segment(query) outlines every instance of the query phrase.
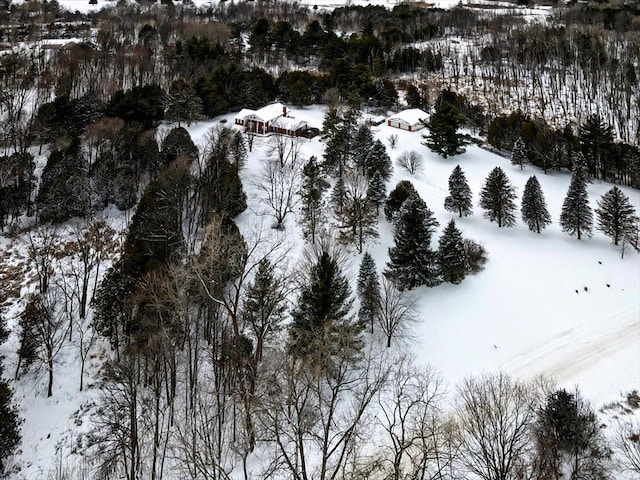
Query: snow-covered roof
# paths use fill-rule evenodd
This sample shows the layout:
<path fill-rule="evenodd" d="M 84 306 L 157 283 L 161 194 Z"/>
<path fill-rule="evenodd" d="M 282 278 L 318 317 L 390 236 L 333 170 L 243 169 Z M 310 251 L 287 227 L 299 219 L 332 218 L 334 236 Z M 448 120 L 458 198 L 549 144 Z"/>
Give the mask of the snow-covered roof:
<path fill-rule="evenodd" d="M 274 103 L 261 108 L 255 112 L 255 115 L 261 119 L 266 122 L 270 122 L 283 115 L 283 111 L 284 105 L 280 103 Z"/>
<path fill-rule="evenodd" d="M 262 121 L 264 123 L 271 122 L 283 115 L 285 106 L 281 103 L 273 103 L 257 110 L 247 109 L 242 109 L 236 116 L 237 119 L 245 119 L 248 117 L 252 117 L 256 120 Z"/>
<path fill-rule="evenodd" d="M 236 118 L 242 119 L 252 114 L 256 114 L 255 110 L 243 108 L 236 116 Z"/>
<path fill-rule="evenodd" d="M 410 125 L 414 125 L 421 122 L 421 120 L 428 118 L 428 114 L 422 110 L 417 108 L 412 109 L 407 109 L 397 113 L 389 118 L 389 120 L 396 121 L 400 121 L 406 123 Z"/>
<path fill-rule="evenodd" d="M 276 128 L 287 129 L 285 130 L 296 131 L 305 126 L 306 126 L 306 122 L 302 120 L 297 119 L 293 117 L 280 117 L 273 121 L 271 125 Z"/>

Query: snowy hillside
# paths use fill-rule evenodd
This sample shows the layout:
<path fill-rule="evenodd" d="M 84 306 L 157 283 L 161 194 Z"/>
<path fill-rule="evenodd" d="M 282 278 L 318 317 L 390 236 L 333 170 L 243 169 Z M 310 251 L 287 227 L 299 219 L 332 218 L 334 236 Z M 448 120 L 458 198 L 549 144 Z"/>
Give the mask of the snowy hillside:
<path fill-rule="evenodd" d="M 408 343 L 399 347 L 411 349 L 422 364 L 434 366 L 452 390 L 466 375 L 503 370 L 525 380 L 542 373 L 555 378 L 560 386 L 572 387 L 578 385 L 586 397 L 597 407 L 619 400 L 622 394 L 640 387 L 640 256 L 629 249 L 623 258 L 606 237 L 597 232 L 592 239 L 579 241 L 562 233 L 557 222 L 570 179 L 566 172 L 545 174 L 534 167 L 527 166 L 522 171 L 505 159 L 475 146 L 468 146 L 466 153 L 445 160 L 422 145 L 422 132 L 409 133 L 383 125 L 374 128 L 374 135 L 384 142 L 393 161 L 404 151 L 415 151 L 424 157 L 424 169 L 412 176 L 394 165 L 394 175 L 387 185 L 388 192 L 400 179 L 410 180 L 440 222 L 439 233 L 452 217 L 466 237 L 482 242 L 490 254 L 484 271 L 468 277 L 459 285 L 444 284 L 434 288 L 419 287 L 419 320 Z M 74 352 L 67 352 L 53 398 L 45 398 L 44 379 L 36 375 L 21 380 L 16 387 L 21 413 L 27 420 L 23 427 L 23 445 L 15 462 L 23 466 L 16 479 L 44 478 L 71 452 L 79 453 L 72 442 L 78 432 L 86 431 L 92 419 L 85 414 L 97 394 L 95 385 L 105 345 L 99 343 L 88 371 L 87 392 L 77 393 L 77 359 Z M 521 222 L 512 228 L 501 228 L 485 219 L 478 204 L 478 194 L 486 176 L 496 166 L 501 166 L 516 187 L 519 199 L 529 176 L 536 175 L 540 181 L 554 223 L 541 234 L 532 233 Z M 237 219 L 241 229 L 248 233 L 260 220 L 260 194 L 255 185 L 260 165 L 270 145 L 269 137 L 257 138 L 246 168 L 241 175 L 248 198 L 248 210 Z M 474 196 L 474 215 L 460 220 L 443 208 L 449 174 L 458 163 L 466 174 Z M 380 238 L 366 245 L 381 271 L 388 258 L 388 248 L 393 242 L 391 225 L 380 215 Z M 196 144 L 203 145 L 205 133 L 224 119 L 227 126 L 233 122 L 233 115 L 229 115 L 210 121 L 195 123 L 187 128 Z M 322 107 L 291 108 L 291 114 L 315 127 L 321 127 L 324 111 Z M 324 143 L 318 137 L 303 141 L 302 157 L 322 156 Z M 303 244 L 294 217 L 286 220 L 286 233 L 289 242 L 299 247 Z M 597 182 L 588 186 L 592 206 L 612 185 Z M 2 347 L 8 361 L 8 373 L 15 367 L 15 339 Z M 636 209 L 640 209 L 640 192 L 623 187 Z M 360 259 L 354 252 L 349 274 L 354 279 Z M 396 148 L 390 149 L 388 138 L 393 134 L 399 136 Z"/>

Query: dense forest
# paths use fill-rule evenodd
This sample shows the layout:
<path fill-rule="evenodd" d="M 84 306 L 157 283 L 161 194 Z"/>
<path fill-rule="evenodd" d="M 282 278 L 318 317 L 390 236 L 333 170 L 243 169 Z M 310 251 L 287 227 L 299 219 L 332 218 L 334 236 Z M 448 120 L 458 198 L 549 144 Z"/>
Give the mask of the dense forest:
<path fill-rule="evenodd" d="M 434 370 L 395 350 L 416 323 L 415 288 L 462 283 L 467 275 L 481 275 L 489 255 L 480 241 L 464 237 L 453 219 L 437 235 L 438 219 L 410 181 L 389 184 L 394 166 L 386 147 L 363 119 L 407 107 L 430 112 L 423 146 L 453 161 L 444 208 L 460 219 L 473 215 L 472 191 L 455 157 L 472 143 L 509 158 L 515 167 L 534 166 L 538 175 L 562 172 L 570 183 L 559 220 L 563 233 L 581 240 L 601 231 L 623 255 L 639 250 L 639 217 L 624 190 L 615 185 L 590 208 L 586 191 L 588 182 L 603 181 L 640 189 L 640 10 L 631 3 L 582 3 L 549 6 L 546 17 L 529 20 L 517 8 L 427 8 L 421 4 L 347 6 L 326 10 L 283 1 L 223 1 L 198 7 L 191 2 L 118 1 L 95 13 L 69 12 L 54 1 L 0 2 L 0 233 L 22 245 L 24 258 L 4 258 L 0 274 L 0 342 L 17 337 L 16 370 L 0 368 L 0 471 L 11 478 L 21 467 L 10 460 L 20 444 L 20 417 L 10 384 L 40 375 L 44 395 L 54 396 L 62 356 L 75 352 L 78 390 L 87 390 L 85 369 L 102 354 L 94 403 L 88 406 L 92 427 L 74 438 L 73 461 L 46 474 L 52 479 L 169 479 L 292 478 L 298 480 L 379 479 L 605 479 L 620 471 L 640 476 L 640 426 L 622 423 L 614 438 L 601 431 L 598 415 L 579 391 L 557 387 L 549 378 L 521 381 L 501 372 L 468 378 L 452 393 Z M 255 134 L 223 123 L 207 132 L 205 144 L 195 144 L 185 126 L 246 108 L 256 109 L 276 101 L 297 106 L 322 105 L 323 157 L 301 158 L 299 137 L 277 136 L 255 184 L 271 223 L 243 233 L 235 221 L 248 208 L 247 183 L 243 181 Z M 520 219 L 537 235 L 552 222 L 537 176 L 528 180 L 519 211 L 508 175 L 498 166 L 489 173 L 478 196 L 483 215 L 499 227 L 511 227 Z M 392 226 L 393 242 L 387 264 L 378 266 L 366 248 L 384 220 Z M 419 152 L 405 152 L 395 165 L 413 175 L 423 167 Z M 356 283 L 350 281 L 343 265 L 352 252 L 362 255 Z M 284 225 L 295 216 L 305 245 L 290 245 Z M 127 226 L 119 231 L 100 212 L 119 212 Z M 627 404 L 638 407 L 638 392 L 628 394 Z M 9 329 L 8 310 L 19 312 Z"/>

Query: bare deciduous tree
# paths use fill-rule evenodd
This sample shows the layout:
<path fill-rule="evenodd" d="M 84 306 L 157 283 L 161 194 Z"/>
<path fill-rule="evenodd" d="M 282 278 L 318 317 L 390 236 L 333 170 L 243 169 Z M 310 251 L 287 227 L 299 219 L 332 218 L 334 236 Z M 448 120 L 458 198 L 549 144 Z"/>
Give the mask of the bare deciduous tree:
<path fill-rule="evenodd" d="M 376 315 L 377 322 L 386 339 L 386 346 L 390 347 L 393 338 L 401 338 L 406 336 L 410 327 L 415 323 L 417 313 L 416 298 L 408 290 L 400 290 L 388 277 L 383 277 L 379 306 Z"/>
<path fill-rule="evenodd" d="M 293 163 L 288 162 L 283 164 L 277 161 L 268 158 L 263 164 L 262 172 L 258 179 L 254 184 L 261 193 L 261 201 L 265 205 L 269 215 L 276 219 L 273 228 L 281 230 L 284 229 L 284 222 L 287 216 L 294 212 L 299 200 L 298 194 L 301 169 L 301 164 L 297 161 Z"/>
<path fill-rule="evenodd" d="M 461 431 L 461 443 L 460 460 L 463 468 L 485 480 L 509 480 L 515 478 L 528 478 L 533 448 L 531 426 L 535 416 L 536 400 L 535 390 L 528 385 L 512 380 L 505 372 L 474 378 L 467 378 L 459 388 L 458 418 Z"/>
<path fill-rule="evenodd" d="M 640 475 L 640 422 L 635 418 L 628 418 L 618 423 L 613 443 L 614 448 L 618 456 L 622 471 L 631 472 Z"/>
<path fill-rule="evenodd" d="M 383 449 L 389 452 L 382 455 L 382 462 L 390 464 L 388 479 L 399 480 L 407 475 L 411 478 L 434 478 L 428 472 L 442 472 L 444 466 L 436 461 L 442 457 L 442 446 L 439 437 L 441 420 L 438 403 L 444 393 L 441 380 L 430 367 L 419 368 L 410 357 L 402 357 L 392 366 L 388 385 L 378 394 L 381 413 L 377 416 L 384 432 Z"/>
<path fill-rule="evenodd" d="M 267 469 L 266 476 L 272 476 L 282 472 L 296 480 L 334 480 L 347 472 L 346 478 L 359 478 L 358 472 L 369 465 L 348 461 L 357 443 L 364 441 L 362 430 L 370 419 L 373 401 L 386 382 L 388 374 L 387 358 L 368 350 L 359 361 L 337 358 L 332 368 L 319 370 L 294 357 L 282 354 L 279 361 L 273 360 L 274 369 L 265 386 L 261 419 L 264 438 L 273 448 L 274 457 Z"/>
<path fill-rule="evenodd" d="M 413 175 L 422 171 L 423 167 L 423 157 L 415 151 L 405 151 L 400 154 L 397 160 L 398 165 L 403 168 L 409 173 Z"/>

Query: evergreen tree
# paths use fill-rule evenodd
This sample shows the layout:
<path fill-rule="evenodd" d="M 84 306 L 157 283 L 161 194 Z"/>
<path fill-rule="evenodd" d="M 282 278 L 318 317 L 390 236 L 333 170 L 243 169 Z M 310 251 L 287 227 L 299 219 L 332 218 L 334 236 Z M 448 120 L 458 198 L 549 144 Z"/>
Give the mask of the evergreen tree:
<path fill-rule="evenodd" d="M 456 107 L 443 99 L 436 107 L 435 111 L 431 116 L 428 127 L 429 127 L 429 134 L 423 137 L 427 140 L 423 143 L 432 150 L 438 153 L 445 158 L 457 154 L 461 148 L 465 143 L 463 136 L 457 132 L 462 123 L 462 117 Z"/>
<path fill-rule="evenodd" d="M 88 166 L 81 151 L 79 139 L 74 139 L 65 151 L 57 150 L 52 152 L 43 170 L 37 200 L 39 218 L 42 222 L 61 223 L 73 217 L 84 217 L 87 213 L 90 206 Z"/>
<path fill-rule="evenodd" d="M 472 214 L 472 194 L 465 175 L 459 165 L 457 165 L 452 172 L 448 180 L 449 188 L 449 195 L 445 199 L 445 209 L 448 211 L 459 214 L 459 217 L 467 216 Z"/>
<path fill-rule="evenodd" d="M 369 126 L 364 124 L 359 127 L 354 136 L 350 151 L 353 164 L 361 174 L 366 175 L 367 173 L 367 160 L 370 155 L 374 141 L 373 135 Z"/>
<path fill-rule="evenodd" d="M 584 157 L 578 154 L 574 162 L 571 182 L 561 210 L 560 223 L 563 232 L 581 239 L 583 235 L 590 237 L 592 236 L 593 222 L 593 213 L 589 203 L 587 191 L 586 187 L 588 174 Z"/>
<path fill-rule="evenodd" d="M 307 359 L 321 368 L 327 368 L 331 363 L 332 357 L 350 358 L 361 350 L 362 346 L 361 332 L 363 327 L 354 320 L 350 313 L 353 301 L 348 281 L 342 272 L 336 258 L 323 248 L 309 266 L 306 282 L 302 285 L 296 308 L 292 312 L 292 322 L 290 326 L 290 339 L 289 350 L 295 356 Z"/>
<path fill-rule="evenodd" d="M 527 224 L 530 230 L 539 233 L 548 225 L 552 223 L 550 214 L 549 214 L 544 196 L 536 176 L 532 176 L 528 180 L 525 187 L 522 199 L 521 210 L 523 222 Z"/>
<path fill-rule="evenodd" d="M 402 205 L 409 197 L 418 196 L 418 194 L 411 182 L 407 180 L 401 180 L 390 193 L 385 204 L 384 211 L 386 219 L 390 222 L 395 219 Z"/>
<path fill-rule="evenodd" d="M 304 238 L 315 244 L 316 235 L 321 225 L 326 220 L 324 210 L 325 203 L 323 199 L 324 192 L 329 188 L 329 185 L 323 177 L 315 156 L 312 156 L 304 167 L 302 173 L 302 184 L 300 192 L 302 207 L 302 217 L 300 220 L 302 227 Z"/>
<path fill-rule="evenodd" d="M 607 180 L 609 176 L 609 171 L 612 165 L 610 159 L 614 151 L 614 146 L 612 127 L 605 124 L 601 117 L 597 114 L 593 114 L 588 117 L 584 124 L 579 127 L 579 138 L 589 174 L 593 177 Z"/>
<path fill-rule="evenodd" d="M 607 478 L 606 471 L 610 458 L 610 451 L 607 447 L 595 412 L 581 397 L 577 390 L 575 394 L 562 389 L 549 393 L 544 404 L 537 413 L 537 418 L 533 426 L 537 458 L 537 467 L 541 474 L 541 478 L 558 478 L 558 472 L 566 472 L 568 478 L 582 478 L 586 479 Z"/>
<path fill-rule="evenodd" d="M 420 197 L 416 195 L 409 198 L 403 203 L 395 223 L 394 234 L 395 245 L 389 249 L 389 260 L 385 273 L 396 285 L 401 290 L 409 290 L 422 285 L 431 287 L 440 283 L 438 275 L 437 255 L 430 247 L 432 235 L 438 224 L 431 211 Z"/>
<path fill-rule="evenodd" d="M 366 195 L 367 199 L 375 206 L 376 210 L 376 215 L 379 215 L 379 210 L 381 205 L 385 203 L 386 197 L 386 183 L 382 176 L 381 176 L 380 172 L 376 172 L 370 180 Z"/>
<path fill-rule="evenodd" d="M 357 284 L 357 291 L 360 301 L 360 307 L 358 315 L 359 321 L 364 325 L 370 325 L 370 330 L 373 334 L 374 318 L 379 307 L 380 297 L 380 283 L 375 262 L 369 252 L 365 252 L 361 262 Z"/>
<path fill-rule="evenodd" d="M 370 179 L 378 172 L 384 180 L 388 180 L 391 176 L 393 169 L 391 160 L 384 144 L 379 139 L 374 141 L 369 152 L 369 154 L 365 160 L 364 171 L 365 175 Z"/>
<path fill-rule="evenodd" d="M 349 164 L 350 154 L 349 154 L 352 142 L 352 137 L 350 132 L 346 127 L 342 126 L 335 131 L 335 132 L 326 145 L 323 158 L 323 168 L 331 176 L 340 178 Z"/>
<path fill-rule="evenodd" d="M 627 241 L 633 244 L 638 233 L 639 219 L 633 206 L 630 202 L 628 197 L 615 185 L 598 200 L 596 209 L 597 229 L 612 239 L 613 243 L 617 246 L 620 241 Z"/>
<path fill-rule="evenodd" d="M 439 240 L 438 259 L 442 281 L 457 284 L 463 280 L 469 270 L 469 264 L 465 252 L 462 235 L 455 225 L 455 221 L 453 219 L 448 223 Z"/>
<path fill-rule="evenodd" d="M 193 160 L 198 157 L 198 150 L 187 130 L 182 127 L 176 127 L 171 129 L 163 141 L 161 149 L 163 160 L 163 164 L 166 165 L 178 157 L 185 156 Z"/>
<path fill-rule="evenodd" d="M 199 178 L 200 199 L 202 208 L 202 224 L 206 225 L 214 216 L 221 214 L 236 217 L 247 208 L 246 197 L 238 171 L 239 165 L 229 161 L 226 149 L 214 149 L 209 158 L 203 173 Z"/>
<path fill-rule="evenodd" d="M 489 174 L 481 191 L 480 196 L 480 205 L 485 211 L 485 217 L 492 222 L 497 222 L 499 227 L 511 227 L 516 223 L 515 218 L 515 214 L 516 206 L 513 200 L 516 198 L 515 189 L 511 184 L 507 176 L 500 167 L 495 167 Z"/>
<path fill-rule="evenodd" d="M 511 164 L 520 166 L 521 171 L 527 162 L 528 164 L 528 155 L 527 148 L 524 141 L 522 137 L 518 137 L 514 143 L 511 154 Z"/>
<path fill-rule="evenodd" d="M 250 327 L 256 343 L 254 351 L 257 362 L 261 361 L 265 343 L 282 328 L 282 324 L 286 310 L 286 296 L 283 291 L 283 283 L 275 276 L 273 264 L 266 258 L 260 262 L 252 283 L 248 286 L 245 301 L 243 318 Z"/>
<path fill-rule="evenodd" d="M 346 190 L 344 178 L 340 177 L 336 181 L 331 192 L 330 204 L 333 209 L 335 213 L 338 217 L 342 216 L 346 202 Z"/>
<path fill-rule="evenodd" d="M 192 121 L 198 120 L 202 117 L 203 107 L 202 100 L 196 93 L 193 87 L 189 85 L 185 85 L 184 82 L 174 82 L 174 84 L 164 99 L 165 117 L 168 120 L 177 122 L 179 127 L 182 121 L 190 125 Z"/>

